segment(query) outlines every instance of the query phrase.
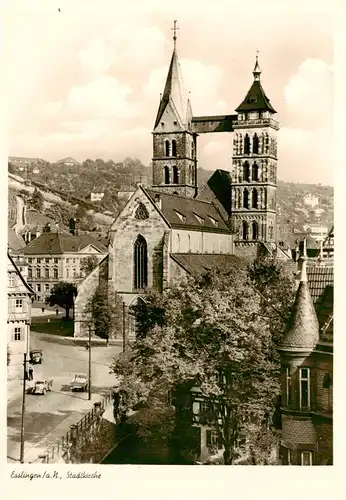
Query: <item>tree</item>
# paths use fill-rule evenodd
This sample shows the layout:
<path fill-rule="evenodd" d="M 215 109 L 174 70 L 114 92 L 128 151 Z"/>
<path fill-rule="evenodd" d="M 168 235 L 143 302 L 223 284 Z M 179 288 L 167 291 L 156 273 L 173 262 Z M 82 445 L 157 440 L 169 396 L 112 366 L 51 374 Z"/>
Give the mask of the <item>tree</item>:
<path fill-rule="evenodd" d="M 95 256 L 89 256 L 81 262 L 80 268 L 83 275 L 88 276 L 97 265 L 98 263 L 98 258 Z"/>
<path fill-rule="evenodd" d="M 43 196 L 41 192 L 35 187 L 34 191 L 31 198 L 29 202 L 31 207 L 38 211 L 40 211 L 43 209 L 44 203 Z"/>
<path fill-rule="evenodd" d="M 108 289 L 108 282 L 101 282 L 93 295 L 87 303 L 85 313 L 90 315 L 91 321 L 95 334 L 100 337 L 106 339 L 117 335 L 122 329 L 122 299 L 117 293 Z"/>
<path fill-rule="evenodd" d="M 66 312 L 65 319 L 69 319 L 69 311 L 73 308 L 74 304 L 74 299 L 77 294 L 77 289 L 75 285 L 71 283 L 65 282 L 61 282 L 56 284 L 55 284 L 51 292 L 50 296 L 46 298 L 46 304 L 52 306 L 56 305 L 65 309 Z"/>
<path fill-rule="evenodd" d="M 116 359 L 113 368 L 115 373 L 122 378 L 121 386 L 127 395 L 121 409 L 124 413 L 129 410 L 128 402 L 149 400 L 163 384 L 173 393 L 180 387 L 195 385 L 199 387 L 208 405 L 208 419 L 217 428 L 224 451 L 224 464 L 232 464 L 236 457 L 238 438 L 244 434 L 251 443 L 256 435 L 265 431 L 271 433 L 270 424 L 280 392 L 279 379 L 279 363 L 273 344 L 270 321 L 277 313 L 270 302 L 264 300 L 262 295 L 251 280 L 247 271 L 242 272 L 237 267 L 222 271 L 212 270 L 199 277 L 180 284 L 167 290 L 161 295 L 149 292 L 145 301 L 136 308 L 139 325 L 138 335 L 127 365 Z M 264 450 L 259 463 L 265 463 L 268 450 Z M 262 446 L 269 445 L 271 439 L 263 440 Z M 255 426 L 257 433 L 252 432 Z"/>
<path fill-rule="evenodd" d="M 43 233 L 47 233 L 51 232 L 51 227 L 49 223 L 47 222 L 43 228 Z"/>

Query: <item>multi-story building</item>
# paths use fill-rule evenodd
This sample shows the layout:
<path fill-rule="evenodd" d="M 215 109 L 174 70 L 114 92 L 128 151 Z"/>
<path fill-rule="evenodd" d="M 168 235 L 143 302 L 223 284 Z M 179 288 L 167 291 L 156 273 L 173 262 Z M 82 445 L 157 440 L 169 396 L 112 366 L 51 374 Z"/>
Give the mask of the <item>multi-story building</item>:
<path fill-rule="evenodd" d="M 95 202 L 100 201 L 104 198 L 105 193 L 103 192 L 98 191 L 94 191 L 90 193 L 90 198 L 91 202 Z"/>
<path fill-rule="evenodd" d="M 9 356 L 8 375 L 8 379 L 21 378 L 23 373 L 23 355 L 29 351 L 30 347 L 30 331 L 31 309 L 32 297 L 34 296 L 34 292 L 28 284 L 26 280 L 27 263 L 20 257 L 11 256 L 8 252 L 8 259 L 7 274 L 8 280 L 7 284 L 8 306 L 7 329 L 7 343 Z"/>
<path fill-rule="evenodd" d="M 45 299 L 50 293 L 54 285 L 62 281 L 77 283 L 81 281 L 85 276 L 83 269 L 83 264 L 89 257 L 95 257 L 99 260 L 103 258 L 107 253 L 107 249 L 103 244 L 87 234 L 77 236 L 66 233 L 54 233 L 50 232 L 41 234 L 39 237 L 32 241 L 23 249 L 23 253 L 28 263 L 28 281 L 35 292 L 40 298 Z"/>
<path fill-rule="evenodd" d="M 281 457 L 283 465 L 329 465 L 333 463 L 333 321 L 333 270 L 331 266 L 318 265 L 307 267 L 308 259 L 304 251 L 301 264 L 301 275 L 291 320 L 279 346 L 282 368 L 281 380 L 282 384 L 282 428 Z"/>

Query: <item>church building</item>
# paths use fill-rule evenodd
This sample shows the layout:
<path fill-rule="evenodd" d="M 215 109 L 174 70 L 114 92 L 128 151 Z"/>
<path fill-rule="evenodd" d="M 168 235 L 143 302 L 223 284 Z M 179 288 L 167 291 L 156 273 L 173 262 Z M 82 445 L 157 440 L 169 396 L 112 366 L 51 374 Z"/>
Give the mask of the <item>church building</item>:
<path fill-rule="evenodd" d="M 240 265 L 240 258 L 253 259 L 263 252 L 271 254 L 280 251 L 276 244 L 277 133 L 279 127 L 273 116 L 276 112 L 261 86 L 258 56 L 253 71 L 253 82 L 243 101 L 238 107 L 235 115 L 194 117 L 190 101 L 185 91 L 176 45 L 176 31 L 174 30 L 174 46 L 169 68 L 153 129 L 152 183 L 150 187 L 139 185 L 110 227 L 108 254 L 79 286 L 75 307 L 75 336 L 86 336 L 85 305 L 100 281 L 107 279 L 110 287 L 120 295 L 127 310 L 139 300 L 146 288 L 152 288 L 161 291 L 175 281 L 204 271 L 214 266 Z M 233 133 L 233 157 L 230 171 L 216 170 L 211 176 L 206 186 L 198 189 L 197 140 L 200 133 Z M 135 334 L 128 316 L 128 335 Z"/>

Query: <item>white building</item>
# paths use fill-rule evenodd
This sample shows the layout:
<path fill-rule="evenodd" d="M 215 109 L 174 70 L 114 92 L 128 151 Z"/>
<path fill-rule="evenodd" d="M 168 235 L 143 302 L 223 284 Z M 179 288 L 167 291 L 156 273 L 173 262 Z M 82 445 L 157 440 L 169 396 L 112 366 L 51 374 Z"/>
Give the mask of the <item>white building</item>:
<path fill-rule="evenodd" d="M 319 203 L 319 199 L 317 196 L 310 194 L 304 197 L 304 201 L 305 205 L 309 205 L 307 206 L 313 207 L 317 206 Z"/>

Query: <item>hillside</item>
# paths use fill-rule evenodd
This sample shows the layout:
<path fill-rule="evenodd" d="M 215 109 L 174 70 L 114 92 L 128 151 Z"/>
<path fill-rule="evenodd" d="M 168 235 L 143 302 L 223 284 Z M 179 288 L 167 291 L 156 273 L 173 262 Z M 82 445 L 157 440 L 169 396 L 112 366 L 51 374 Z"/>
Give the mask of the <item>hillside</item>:
<path fill-rule="evenodd" d="M 63 217 L 65 223 L 68 216 L 74 216 L 77 210 L 85 212 L 100 224 L 105 226 L 109 225 L 125 203 L 124 199 L 118 198 L 118 192 L 134 189 L 138 183 L 150 184 L 151 176 L 151 168 L 144 165 L 137 159 L 127 158 L 121 162 L 87 159 L 81 164 L 71 161 L 52 163 L 41 161 L 39 166 L 35 163 L 27 163 L 25 167 L 9 163 L 9 185 L 10 189 L 9 206 L 9 222 L 14 220 L 13 197 L 12 191 L 19 191 L 24 188 L 30 196 L 36 186 L 42 192 L 45 203 L 46 213 L 54 218 L 55 212 L 51 207 L 56 205 L 60 206 L 71 207 Z M 295 238 L 294 233 L 303 231 L 303 226 L 307 224 L 320 224 L 329 228 L 333 225 L 333 212 L 334 206 L 333 187 L 309 184 L 290 183 L 279 181 L 277 193 L 278 239 L 293 246 Z M 199 169 L 199 185 L 204 186 L 212 172 Z M 104 192 L 104 198 L 100 201 L 92 203 L 89 196 L 92 191 L 97 192 Z M 317 198 L 316 206 L 308 206 L 307 201 L 308 196 Z M 87 228 L 93 224 L 86 224 Z"/>

